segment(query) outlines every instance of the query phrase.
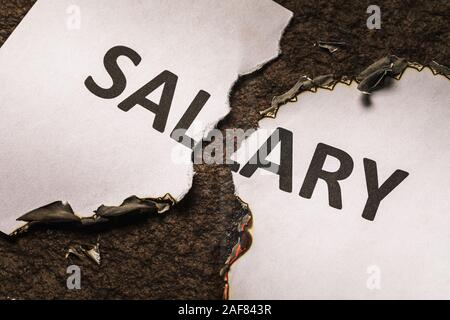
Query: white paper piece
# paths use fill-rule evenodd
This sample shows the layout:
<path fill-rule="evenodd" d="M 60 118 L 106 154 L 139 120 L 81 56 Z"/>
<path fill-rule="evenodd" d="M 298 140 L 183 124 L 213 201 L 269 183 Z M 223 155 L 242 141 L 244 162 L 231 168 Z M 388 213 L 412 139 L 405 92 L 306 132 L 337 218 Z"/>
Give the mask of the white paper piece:
<path fill-rule="evenodd" d="M 119 205 L 127 196 L 156 197 L 169 193 L 178 200 L 189 190 L 192 180 L 191 150 L 170 138 L 171 133 L 201 89 L 210 96 L 186 133 L 197 141 L 229 112 L 228 99 L 229 90 L 239 74 L 248 73 L 279 54 L 278 41 L 292 14 L 274 2 L 257 0 L 212 2 L 207 0 L 188 1 L 128 0 L 39 0 L 0 50 L 1 103 L 0 147 L 2 151 L 0 159 L 0 231 L 9 233 L 24 224 L 15 219 L 32 210 L 55 201 L 67 200 L 78 215 L 89 216 L 101 205 Z M 170 90 L 168 79 L 176 75 L 177 82 L 166 125 L 162 125 L 160 132 L 152 128 L 156 114 L 137 104 L 127 112 L 117 108 L 125 99 L 166 70 L 164 88 Z M 84 84 L 89 75 L 100 88 L 116 90 L 103 90 L 104 98 L 94 94 Z M 162 103 L 163 81 L 157 89 L 146 97 L 156 104 Z M 108 72 L 103 62 L 106 52 L 111 52 Z M 123 93 L 120 83 L 122 71 L 127 82 Z M 114 82 L 109 71 L 115 71 Z M 160 115 L 158 107 L 154 106 L 155 111 Z"/>
<path fill-rule="evenodd" d="M 450 298 L 450 89 L 449 79 L 433 75 L 428 68 L 420 72 L 408 68 L 402 78 L 372 95 L 370 107 L 363 103 L 362 94 L 352 85 L 338 84 L 333 91 L 319 89 L 317 93 L 306 92 L 299 95 L 298 101 L 281 107 L 275 119 L 263 119 L 255 136 L 260 136 L 259 145 L 278 127 L 291 131 L 293 139 L 293 176 L 291 193 L 279 190 L 279 176 L 264 169 L 258 169 L 249 179 L 237 173 L 233 174 L 237 195 L 248 203 L 253 215 L 253 243 L 248 252 L 232 266 L 230 276 L 230 298 L 235 299 L 377 299 Z M 339 182 L 343 209 L 337 209 L 329 205 L 327 182 L 319 178 L 309 200 L 299 194 L 319 143 L 343 150 L 355 163 L 349 177 Z M 361 217 L 368 197 L 364 163 L 365 158 L 376 162 L 379 187 L 397 170 L 408 172 L 408 176 L 402 181 L 381 201 L 373 221 Z M 341 162 L 333 156 L 326 156 L 323 170 L 330 172 L 340 171 Z M 246 153 L 244 144 L 236 155 L 242 168 L 255 149 Z M 271 154 L 271 162 L 280 161 L 280 147 Z M 373 168 L 373 163 L 366 159 L 366 166 Z"/>

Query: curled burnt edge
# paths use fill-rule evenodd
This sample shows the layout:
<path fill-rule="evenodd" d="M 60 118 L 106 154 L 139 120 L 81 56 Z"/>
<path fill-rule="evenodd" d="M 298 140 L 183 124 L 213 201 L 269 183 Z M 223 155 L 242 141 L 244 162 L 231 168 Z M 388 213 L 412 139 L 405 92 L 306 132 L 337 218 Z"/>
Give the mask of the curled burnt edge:
<path fill-rule="evenodd" d="M 382 87 L 384 81 L 387 76 L 399 80 L 407 68 L 413 68 L 421 72 L 426 67 L 431 70 L 434 75 L 441 75 L 450 80 L 450 68 L 434 61 L 428 65 L 424 65 L 414 62 L 410 62 L 394 55 L 390 55 L 378 60 L 365 69 L 358 75 L 354 78 L 350 78 L 345 76 L 337 80 L 333 74 L 319 76 L 312 79 L 306 76 L 302 76 L 292 88 L 283 94 L 273 98 L 270 107 L 260 112 L 260 115 L 264 118 L 275 118 L 278 111 L 281 106 L 289 102 L 293 102 L 297 101 L 297 96 L 304 91 L 316 92 L 318 88 L 324 89 L 333 90 L 337 83 L 342 83 L 350 86 L 354 80 L 358 85 L 357 89 L 364 94 L 369 94 Z"/>
<path fill-rule="evenodd" d="M 169 193 L 159 198 L 140 198 L 132 196 L 128 198 L 119 206 L 107 206 L 101 205 L 98 209 L 94 211 L 94 215 L 90 217 L 81 217 L 77 216 L 69 204 L 61 201 L 57 201 L 37 209 L 33 210 L 16 219 L 27 223 L 13 232 L 10 236 L 16 236 L 28 231 L 32 226 L 45 224 L 54 225 L 67 224 L 80 227 L 84 227 L 96 225 L 111 221 L 124 216 L 150 214 L 160 214 L 167 211 L 176 204 L 176 200 Z"/>
<path fill-rule="evenodd" d="M 240 205 L 239 212 L 237 213 L 240 218 L 237 228 L 238 238 L 237 243 L 233 247 L 230 254 L 220 272 L 220 276 L 222 276 L 224 280 L 224 289 L 223 296 L 224 300 L 229 300 L 229 271 L 232 264 L 246 252 L 247 252 L 251 245 L 252 241 L 252 236 L 250 232 L 252 225 L 252 221 L 253 217 L 248 204 L 238 197 L 237 198 Z"/>

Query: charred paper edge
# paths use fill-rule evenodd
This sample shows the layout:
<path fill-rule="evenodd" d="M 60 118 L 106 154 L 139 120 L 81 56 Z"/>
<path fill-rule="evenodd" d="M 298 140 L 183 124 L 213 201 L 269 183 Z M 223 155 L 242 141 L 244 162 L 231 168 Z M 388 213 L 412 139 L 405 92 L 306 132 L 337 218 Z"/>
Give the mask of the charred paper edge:
<path fill-rule="evenodd" d="M 430 69 L 434 76 L 440 75 L 450 80 L 450 68 L 433 61 L 428 65 L 424 65 L 414 62 L 410 62 L 392 55 L 380 59 L 368 67 L 355 78 L 351 78 L 344 76 L 337 80 L 330 74 L 319 76 L 312 79 L 306 76 L 302 76 L 292 88 L 283 94 L 273 98 L 271 107 L 260 112 L 261 120 L 265 118 L 275 118 L 280 107 L 290 102 L 296 102 L 299 94 L 306 91 L 315 93 L 320 89 L 334 90 L 337 84 L 341 83 L 349 86 L 354 82 L 361 84 L 364 80 L 369 79 L 379 73 L 381 77 L 375 84 L 374 90 L 376 90 L 386 76 L 400 80 L 406 69 L 411 68 L 420 72 L 426 68 Z M 245 202 L 237 195 L 236 196 L 244 213 L 238 227 L 239 237 L 224 265 L 220 273 L 224 280 L 225 286 L 224 288 L 223 299 L 228 300 L 230 296 L 229 273 L 231 266 L 250 249 L 253 239 L 251 231 L 252 229 L 253 216 L 249 204 Z M 363 94 L 369 94 L 372 92 L 365 92 L 358 88 Z"/>
<path fill-rule="evenodd" d="M 353 78 L 344 76 L 336 80 L 333 74 L 328 74 L 316 77 L 312 79 L 306 76 L 302 76 L 292 88 L 283 94 L 274 97 L 269 108 L 259 112 L 262 118 L 275 118 L 280 107 L 290 102 L 296 102 L 300 94 L 307 91 L 315 93 L 320 89 L 334 90 L 337 84 L 341 83 L 349 86 L 355 82 L 358 84 L 358 89 L 364 94 L 369 94 L 378 89 L 387 76 L 396 80 L 400 80 L 406 69 L 411 68 L 420 72 L 426 68 L 430 69 L 434 76 L 440 75 L 450 80 L 450 68 L 433 61 L 427 65 L 423 65 L 415 62 L 411 62 L 393 55 L 391 55 L 378 60 L 365 69 L 357 76 Z"/>
<path fill-rule="evenodd" d="M 88 217 L 80 217 L 73 211 L 69 203 L 57 201 L 29 212 L 17 219 L 17 221 L 21 221 L 26 223 L 24 226 L 20 227 L 11 233 L 10 236 L 17 236 L 29 230 L 32 226 L 45 224 L 50 225 L 72 224 L 83 227 L 95 225 L 107 222 L 117 218 L 132 214 L 161 214 L 171 209 L 177 202 L 171 194 L 168 193 L 163 196 L 158 198 L 141 198 L 134 196 L 125 199 L 121 205 L 117 206 L 108 206 L 102 205 L 96 210 L 92 216 Z"/>
<path fill-rule="evenodd" d="M 242 210 L 241 218 L 237 228 L 238 235 L 238 239 L 237 243 L 233 246 L 232 250 L 220 272 L 220 274 L 224 280 L 224 285 L 223 300 L 229 300 L 229 292 L 230 288 L 229 283 L 229 272 L 232 265 L 243 255 L 247 252 L 250 247 L 252 243 L 252 236 L 251 232 L 253 217 L 250 209 L 248 204 L 241 199 L 240 197 L 236 196 L 240 204 L 240 210 Z"/>

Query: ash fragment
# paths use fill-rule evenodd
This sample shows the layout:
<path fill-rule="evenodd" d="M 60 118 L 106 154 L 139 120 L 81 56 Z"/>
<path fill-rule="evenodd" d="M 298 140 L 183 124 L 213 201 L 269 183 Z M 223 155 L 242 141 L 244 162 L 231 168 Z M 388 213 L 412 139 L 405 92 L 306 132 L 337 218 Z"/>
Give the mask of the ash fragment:
<path fill-rule="evenodd" d="M 358 89 L 365 94 L 369 94 L 380 87 L 383 83 L 386 76 L 390 76 L 397 79 L 402 75 L 404 71 L 409 65 L 407 61 L 394 55 L 390 55 L 376 61 L 363 71 L 356 77 L 356 81 L 359 82 Z"/>
<path fill-rule="evenodd" d="M 315 44 L 320 48 L 326 50 L 330 53 L 333 53 L 344 47 L 346 44 L 345 42 L 339 41 L 319 41 Z"/>
<path fill-rule="evenodd" d="M 386 76 L 390 74 L 391 70 L 390 68 L 384 68 L 375 71 L 362 80 L 359 84 L 357 88 L 363 93 L 365 94 L 369 94 L 381 86 Z"/>
<path fill-rule="evenodd" d="M 71 245 L 68 250 L 65 256 L 66 260 L 67 259 L 71 256 L 75 256 L 80 259 L 83 259 L 87 257 L 87 258 L 98 265 L 100 265 L 101 261 L 99 245 L 98 241 L 95 245 L 81 245 L 79 244 Z"/>
<path fill-rule="evenodd" d="M 362 81 L 373 73 L 381 69 L 390 69 L 395 74 L 402 73 L 405 68 L 406 68 L 408 64 L 406 60 L 398 57 L 394 55 L 389 55 L 378 60 L 373 63 L 365 69 L 358 75 L 357 74 L 356 79 L 357 83 Z"/>
<path fill-rule="evenodd" d="M 69 204 L 58 201 L 34 210 L 22 216 L 17 219 L 18 221 L 33 222 L 56 223 L 66 223 L 64 222 L 74 223 L 72 222 L 79 223 L 81 218 L 77 217 Z"/>
<path fill-rule="evenodd" d="M 413 68 L 421 72 L 425 66 L 415 62 L 410 62 L 403 58 L 400 58 L 394 55 L 389 55 L 378 60 L 365 69 L 354 79 L 346 76 L 336 79 L 333 74 L 329 74 L 316 77 L 312 79 L 306 76 L 302 76 L 292 88 L 283 94 L 273 98 L 270 107 L 264 110 L 259 112 L 262 117 L 275 118 L 280 107 L 289 102 L 293 102 L 297 101 L 297 96 L 304 91 L 316 92 L 318 88 L 333 90 L 337 83 L 341 83 L 349 85 L 355 80 L 358 84 L 358 89 L 366 95 L 382 87 L 386 76 L 399 80 L 404 72 L 407 68 Z M 450 79 L 450 68 L 440 64 L 433 60 L 428 66 L 435 75 L 442 75 Z"/>

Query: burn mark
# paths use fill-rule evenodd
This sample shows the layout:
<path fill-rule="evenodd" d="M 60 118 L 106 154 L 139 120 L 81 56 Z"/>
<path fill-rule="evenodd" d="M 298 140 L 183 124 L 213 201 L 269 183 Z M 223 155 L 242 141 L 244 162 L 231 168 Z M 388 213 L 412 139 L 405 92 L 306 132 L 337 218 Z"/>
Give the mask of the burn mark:
<path fill-rule="evenodd" d="M 376 61 L 365 69 L 354 78 L 344 76 L 338 79 L 332 74 L 325 75 L 316 77 L 312 79 L 307 76 L 302 76 L 292 88 L 283 94 L 273 97 L 270 107 L 260 112 L 261 118 L 275 118 L 280 107 L 289 102 L 296 102 L 299 94 L 306 91 L 315 92 L 319 89 L 333 90 L 337 83 L 342 83 L 350 86 L 354 80 L 358 85 L 357 89 L 367 95 L 390 83 L 385 81 L 387 77 L 394 79 L 399 80 L 407 68 L 413 68 L 421 72 L 426 66 L 432 71 L 434 75 L 440 75 L 450 79 L 450 68 L 433 61 L 427 66 L 398 57 L 394 55 L 389 55 Z M 370 99 L 366 99 L 365 105 L 370 106 Z"/>
<path fill-rule="evenodd" d="M 233 247 L 230 254 L 227 259 L 220 273 L 224 280 L 224 289 L 223 298 L 228 301 L 229 298 L 229 275 L 228 275 L 231 265 L 246 252 L 247 252 L 250 247 L 252 243 L 252 236 L 249 230 L 251 229 L 252 223 L 252 214 L 248 205 L 238 197 L 237 198 L 240 204 L 240 206 L 238 214 L 241 218 L 237 230 L 238 234 L 238 238 L 237 242 Z"/>

